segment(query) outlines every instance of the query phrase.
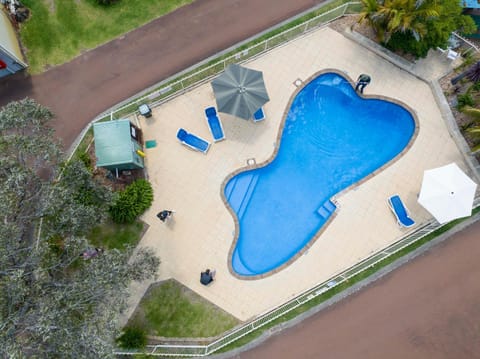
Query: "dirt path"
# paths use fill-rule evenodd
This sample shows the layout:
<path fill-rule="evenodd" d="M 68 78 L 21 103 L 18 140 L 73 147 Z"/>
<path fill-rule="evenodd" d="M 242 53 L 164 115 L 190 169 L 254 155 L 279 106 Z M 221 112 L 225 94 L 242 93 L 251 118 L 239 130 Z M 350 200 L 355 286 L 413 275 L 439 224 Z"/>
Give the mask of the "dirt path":
<path fill-rule="evenodd" d="M 254 359 L 273 358 L 278 359 L 303 358 L 356 359 L 360 358 L 377 359 L 428 359 L 471 359 L 480 358 L 480 225 L 478 221 L 428 251 L 416 259 L 363 290 L 343 301 L 272 337 L 253 349 L 230 357 L 237 359 Z"/>
<path fill-rule="evenodd" d="M 97 115 L 115 104 L 156 83 L 204 59 L 314 6 L 323 1 L 307 0 L 198 0 L 122 37 L 84 54 L 70 62 L 52 69 L 40 75 L 30 76 L 19 74 L 0 80 L 0 105 L 27 97 L 33 97 L 40 103 L 51 108 L 58 117 L 53 124 L 66 149 L 70 146 L 82 129 Z"/>

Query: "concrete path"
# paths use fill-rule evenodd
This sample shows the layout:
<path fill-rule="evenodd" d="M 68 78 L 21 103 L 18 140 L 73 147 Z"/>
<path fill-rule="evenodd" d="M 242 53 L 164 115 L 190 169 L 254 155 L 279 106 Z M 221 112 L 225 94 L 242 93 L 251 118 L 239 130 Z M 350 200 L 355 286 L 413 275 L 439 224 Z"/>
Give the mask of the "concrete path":
<path fill-rule="evenodd" d="M 65 148 L 69 148 L 82 129 L 96 116 L 113 105 L 158 82 L 214 54 L 277 24 L 322 2 L 317 0 L 198 0 L 121 37 L 86 53 L 66 64 L 54 68 L 42 74 L 33 76 L 20 74 L 0 80 L 0 107 L 11 101 L 31 97 L 53 110 L 57 117 L 53 124 L 58 136 L 63 140 Z"/>

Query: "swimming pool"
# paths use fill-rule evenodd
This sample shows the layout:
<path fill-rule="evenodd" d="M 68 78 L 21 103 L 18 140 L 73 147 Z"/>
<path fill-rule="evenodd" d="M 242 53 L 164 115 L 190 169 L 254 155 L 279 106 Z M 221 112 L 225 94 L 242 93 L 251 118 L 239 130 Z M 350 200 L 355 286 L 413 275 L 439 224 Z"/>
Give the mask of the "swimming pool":
<path fill-rule="evenodd" d="M 263 167 L 244 171 L 229 179 L 224 188 L 225 198 L 238 219 L 239 231 L 231 256 L 231 267 L 238 276 L 255 276 L 267 273 L 279 268 L 301 251 L 310 242 L 329 219 L 336 208 L 330 199 L 336 194 L 367 176 L 394 158 L 407 146 L 415 131 L 414 117 L 403 107 L 395 103 L 379 99 L 366 99 L 359 97 L 347 80 L 337 73 L 330 72 L 319 75 L 300 90 L 294 98 L 284 123 L 278 151 L 272 161 Z"/>

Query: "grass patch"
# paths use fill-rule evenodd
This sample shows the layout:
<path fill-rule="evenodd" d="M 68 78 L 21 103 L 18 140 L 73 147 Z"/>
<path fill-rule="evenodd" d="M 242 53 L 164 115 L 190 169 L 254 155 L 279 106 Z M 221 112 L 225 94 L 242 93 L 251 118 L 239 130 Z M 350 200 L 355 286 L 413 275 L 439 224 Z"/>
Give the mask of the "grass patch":
<path fill-rule="evenodd" d="M 102 6 L 91 0 L 22 0 L 23 4 L 31 9 L 31 18 L 21 25 L 20 35 L 23 44 L 26 49 L 26 54 L 29 64 L 29 72 L 34 73 L 39 73 L 52 66 L 64 63 L 74 58 L 84 51 L 98 46 L 172 11 L 177 8 L 193 2 L 193 0 L 121 0 L 109 6 Z"/>
<path fill-rule="evenodd" d="M 87 238 L 92 245 L 96 247 L 101 247 L 107 249 L 117 249 L 121 250 L 128 246 L 136 246 L 140 239 L 144 227 L 144 223 L 138 220 L 131 224 L 116 224 L 109 220 L 106 223 L 93 227 L 91 231 L 87 236 Z"/>
<path fill-rule="evenodd" d="M 74 152 L 72 156 L 73 159 L 80 159 L 82 155 L 86 152 L 88 148 L 93 141 L 94 137 L 93 128 L 93 126 L 90 126 L 88 130 L 85 133 L 83 137 Z"/>
<path fill-rule="evenodd" d="M 177 338 L 205 338 L 217 336 L 229 330 L 239 323 L 237 319 L 230 315 L 172 279 L 157 286 L 153 286 L 142 299 L 134 315 L 129 321 L 128 326 L 140 326 L 151 335 L 157 336 Z"/>

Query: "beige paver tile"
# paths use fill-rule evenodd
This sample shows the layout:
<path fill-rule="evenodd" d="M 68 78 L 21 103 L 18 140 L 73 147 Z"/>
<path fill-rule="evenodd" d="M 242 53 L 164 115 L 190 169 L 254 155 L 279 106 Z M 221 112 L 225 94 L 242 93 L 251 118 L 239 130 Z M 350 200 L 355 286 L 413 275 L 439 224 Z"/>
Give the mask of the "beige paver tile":
<path fill-rule="evenodd" d="M 323 28 L 313 33 L 281 47 L 244 65 L 263 72 L 271 100 L 264 107 L 268 119 L 260 123 L 241 120 L 226 114 L 220 114 L 227 140 L 212 145 L 207 155 L 193 152 L 176 141 L 176 131 L 182 127 L 210 141 L 211 137 L 203 115 L 204 108 L 215 104 L 210 84 L 203 85 L 154 109 L 152 119 L 140 119 L 145 139 L 157 139 L 157 147 L 146 150 L 146 163 L 155 194 L 153 206 L 142 218 L 151 226 L 139 245 L 153 247 L 161 259 L 159 279 L 174 278 L 241 320 L 246 320 L 266 311 L 321 282 L 398 239 L 406 232 L 399 228 L 385 201 L 392 194 L 399 193 L 419 224 L 431 217 L 416 201 L 424 170 L 453 162 L 465 168 L 461 155 L 450 137 L 429 86 L 425 83 L 329 28 Z M 372 82 L 365 90 L 365 94 L 386 96 L 404 102 L 413 109 L 419 123 L 418 135 L 405 155 L 371 178 L 337 196 L 339 207 L 336 217 L 307 252 L 286 268 L 268 278 L 257 280 L 239 280 L 228 271 L 228 254 L 234 239 L 234 221 L 221 200 L 221 184 L 229 174 L 246 165 L 247 158 L 254 158 L 260 163 L 272 155 L 280 125 L 288 103 L 296 89 L 293 83 L 296 79 L 306 80 L 320 71 L 328 68 L 342 71 L 355 80 L 360 73 L 372 74 Z M 199 273 L 207 267 L 216 268 L 218 278 L 212 286 L 204 287 L 199 282 Z M 176 210 L 173 221 L 168 225 L 160 222 L 154 215 L 163 208 Z M 149 283 L 132 286 L 131 311 L 142 295 Z"/>

